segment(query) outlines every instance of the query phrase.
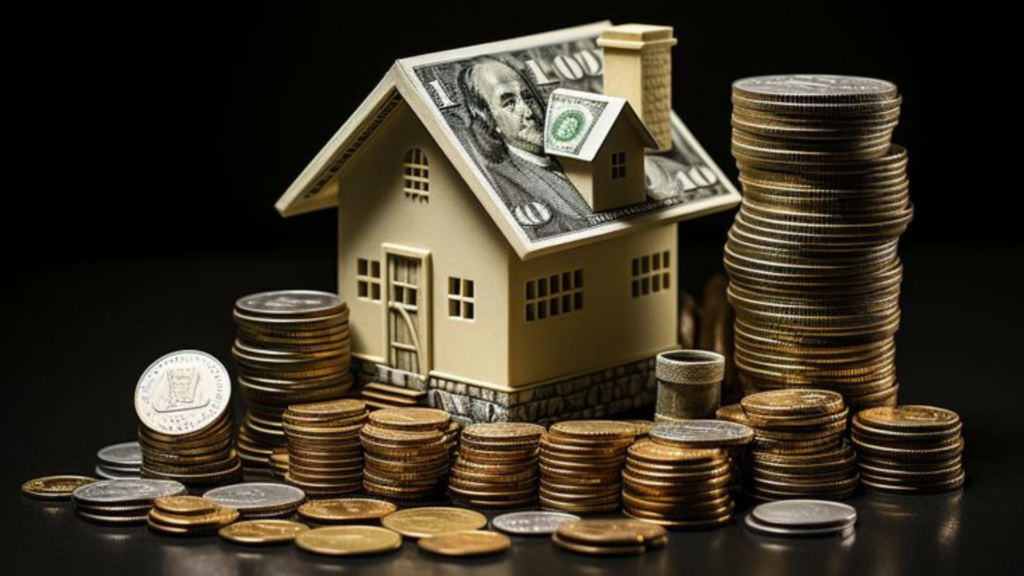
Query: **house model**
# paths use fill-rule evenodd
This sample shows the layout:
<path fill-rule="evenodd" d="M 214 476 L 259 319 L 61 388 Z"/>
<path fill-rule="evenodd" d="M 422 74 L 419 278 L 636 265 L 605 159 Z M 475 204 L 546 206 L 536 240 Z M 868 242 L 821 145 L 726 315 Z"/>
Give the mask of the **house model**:
<path fill-rule="evenodd" d="M 734 207 L 740 196 L 671 109 L 671 27 L 601 23 L 398 61 L 278 201 L 277 208 L 285 217 L 330 207 L 339 211 L 339 291 L 349 304 L 354 376 L 360 382 L 377 382 L 426 393 L 427 402 L 463 421 L 532 421 L 546 423 L 569 418 L 598 417 L 651 404 L 655 401 L 654 356 L 677 345 L 677 221 Z"/>

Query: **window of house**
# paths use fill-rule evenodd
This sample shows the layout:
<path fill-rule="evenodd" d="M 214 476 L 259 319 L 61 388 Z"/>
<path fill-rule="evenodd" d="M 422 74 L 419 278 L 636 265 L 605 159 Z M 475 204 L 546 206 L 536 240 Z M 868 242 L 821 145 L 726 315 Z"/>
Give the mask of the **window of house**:
<path fill-rule="evenodd" d="M 473 280 L 449 277 L 448 282 L 448 313 L 450 318 L 457 318 L 467 320 L 475 320 L 475 284 Z"/>
<path fill-rule="evenodd" d="M 379 260 L 357 259 L 357 290 L 359 298 L 376 302 L 381 301 L 381 268 Z"/>
<path fill-rule="evenodd" d="M 646 255 L 632 260 L 632 279 L 631 290 L 633 298 L 670 289 L 670 251 L 663 252 Z"/>
<path fill-rule="evenodd" d="M 406 152 L 403 164 L 404 177 L 403 182 L 403 189 L 406 197 L 415 200 L 425 202 L 429 202 L 429 170 L 427 157 L 421 148 L 411 148 Z"/>
<path fill-rule="evenodd" d="M 582 309 L 584 302 L 584 277 L 582 268 L 527 281 L 525 286 L 526 292 L 526 321 L 531 322 L 570 313 Z"/>
<path fill-rule="evenodd" d="M 613 153 L 611 159 L 612 179 L 620 179 L 626 177 L 626 153 L 623 151 L 619 152 Z"/>

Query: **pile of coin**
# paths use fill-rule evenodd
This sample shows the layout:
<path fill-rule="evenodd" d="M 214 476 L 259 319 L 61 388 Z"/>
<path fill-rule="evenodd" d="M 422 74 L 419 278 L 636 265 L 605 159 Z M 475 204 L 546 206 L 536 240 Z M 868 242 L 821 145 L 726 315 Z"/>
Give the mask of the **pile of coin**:
<path fill-rule="evenodd" d="M 853 418 L 852 440 L 857 452 L 863 485 L 873 490 L 896 493 L 928 493 L 955 489 L 964 485 L 965 473 L 962 464 L 963 440 L 961 436 L 962 422 L 955 412 L 931 406 L 906 405 L 893 407 L 881 407 L 862 411 Z"/>
<path fill-rule="evenodd" d="M 458 458 L 452 468 L 449 479 L 449 491 L 456 502 L 472 507 L 493 508 L 508 508 L 526 506 L 537 501 L 539 486 L 539 445 L 546 432 L 543 426 L 526 423 L 506 422 L 502 423 L 482 423 L 466 427 L 461 434 Z"/>
<path fill-rule="evenodd" d="M 138 382 L 135 393 L 135 408 L 140 421 L 138 438 L 142 454 L 141 477 L 178 481 L 190 486 L 210 486 L 240 481 L 242 476 L 242 467 L 235 447 L 230 400 L 231 396 L 230 376 L 224 366 L 213 356 L 200 351 L 184 350 L 165 355 L 149 366 Z"/>
<path fill-rule="evenodd" d="M 751 474 L 748 492 L 756 498 L 768 500 L 798 498 L 842 499 L 854 495 L 859 481 L 856 455 L 844 436 L 849 412 L 840 393 L 825 390 L 807 389 L 789 389 L 757 393 L 743 398 L 741 404 L 746 417 L 754 428 L 756 439 L 750 452 Z"/>
<path fill-rule="evenodd" d="M 679 422 L 663 422 L 652 428 L 649 440 L 641 440 L 630 447 L 623 476 L 623 502 L 625 515 L 668 527 L 703 529 L 725 524 L 731 520 L 735 506 L 729 491 L 732 474 L 731 454 L 725 449 L 749 444 L 754 438 L 754 431 L 749 426 L 716 420 L 690 420 Z"/>
<path fill-rule="evenodd" d="M 260 293 L 240 298 L 236 303 L 233 314 L 238 331 L 232 352 L 237 365 L 239 386 L 247 402 L 247 412 L 239 432 L 238 449 L 246 468 L 265 469 L 275 447 L 284 447 L 286 443 L 282 422 L 283 414 L 288 405 L 338 399 L 352 387 L 348 308 L 335 294 L 304 290 L 287 290 Z"/>
<path fill-rule="evenodd" d="M 459 427 L 445 411 L 426 408 L 397 408 L 370 412 L 368 423 L 361 428 L 360 437 L 364 452 L 363 488 L 370 494 L 401 501 L 418 501 L 440 496 L 443 492 L 458 442 Z"/>
<path fill-rule="evenodd" d="M 634 441 L 639 430 L 638 426 L 624 422 L 596 420 L 558 422 L 550 427 L 548 435 L 541 440 L 540 463 L 541 476 L 540 503 L 542 508 L 577 513 L 595 513 L 616 511 L 620 508 L 622 487 L 622 472 L 627 450 Z"/>
<path fill-rule="evenodd" d="M 133 441 L 108 446 L 98 451 L 95 472 L 97 476 L 104 479 L 137 478 L 141 477 L 141 471 L 143 459 L 140 443 Z"/>
<path fill-rule="evenodd" d="M 363 402 L 353 399 L 342 399 L 332 401 L 292 405 L 288 407 L 283 416 L 284 429 L 288 442 L 288 452 L 286 482 L 301 488 L 310 496 L 330 496 L 354 492 L 362 490 L 363 468 L 363 455 L 360 440 L 359 431 L 367 420 L 368 412 Z"/>
<path fill-rule="evenodd" d="M 89 483 L 78 488 L 71 494 L 79 517 L 92 522 L 104 524 L 120 525 L 145 524 L 157 498 L 182 495 L 186 492 L 185 486 L 177 481 L 144 479 L 116 479 Z"/>
<path fill-rule="evenodd" d="M 764 535 L 779 537 L 814 537 L 833 536 L 843 538 L 853 534 L 857 518 L 856 510 L 852 506 L 835 502 L 816 500 L 787 500 L 761 504 L 755 507 L 746 518 L 746 524 L 749 529 Z"/>
<path fill-rule="evenodd" d="M 154 501 L 154 506 L 149 512 L 147 521 L 150 529 L 157 533 L 175 536 L 200 536 L 211 535 L 238 520 L 239 514 L 236 510 L 220 506 L 209 500 L 200 497 L 183 495 L 158 498 Z"/>
<path fill-rule="evenodd" d="M 560 548 L 574 552 L 591 555 L 618 555 L 641 554 L 666 545 L 668 537 L 664 527 L 634 519 L 597 519 L 591 520 L 570 521 L 561 523 L 552 536 L 552 541 Z"/>
<path fill-rule="evenodd" d="M 895 336 L 900 320 L 899 300 L 902 266 L 897 254 L 898 240 L 912 219 L 905 148 L 890 143 L 900 112 L 901 99 L 894 84 L 881 80 L 841 76 L 785 75 L 742 79 L 733 84 L 732 148 L 745 194 L 725 246 L 725 266 L 730 278 L 728 295 L 735 311 L 735 362 L 743 384 L 761 390 L 814 387 L 839 391 L 853 410 L 896 403 Z"/>
<path fill-rule="evenodd" d="M 304 491 L 294 486 L 281 484 L 257 482 L 246 482 L 212 489 L 203 494 L 203 498 L 211 501 L 220 506 L 237 510 L 244 520 L 254 519 L 285 518 L 290 516 L 307 500 Z"/>

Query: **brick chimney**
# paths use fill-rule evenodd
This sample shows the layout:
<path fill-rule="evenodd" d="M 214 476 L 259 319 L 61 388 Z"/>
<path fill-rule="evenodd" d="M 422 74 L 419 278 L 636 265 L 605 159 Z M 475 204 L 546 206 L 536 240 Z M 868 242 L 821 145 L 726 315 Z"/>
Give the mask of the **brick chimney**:
<path fill-rule="evenodd" d="M 638 114 L 658 143 L 658 149 L 648 149 L 648 154 L 672 150 L 671 119 L 671 48 L 677 43 L 672 27 L 640 24 L 626 24 L 605 29 L 596 43 L 604 49 L 604 94 L 626 99 Z"/>

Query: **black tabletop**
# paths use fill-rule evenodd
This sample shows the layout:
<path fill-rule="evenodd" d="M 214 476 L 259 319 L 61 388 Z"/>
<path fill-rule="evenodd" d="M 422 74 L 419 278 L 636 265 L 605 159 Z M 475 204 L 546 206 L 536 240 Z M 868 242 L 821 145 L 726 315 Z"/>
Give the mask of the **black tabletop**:
<path fill-rule="evenodd" d="M 1016 525 L 1024 504 L 1018 443 L 1022 394 L 1018 366 L 1021 278 L 1010 264 L 1019 256 L 1015 249 L 912 247 L 901 252 L 906 266 L 903 301 L 904 321 L 897 340 L 901 403 L 928 403 L 957 410 L 965 421 L 967 485 L 963 490 L 936 495 L 897 497 L 864 492 L 851 501 L 860 514 L 855 536 L 846 540 L 782 540 L 753 535 L 738 522 L 713 531 L 672 533 L 667 547 L 638 557 L 596 558 L 559 551 L 545 538 L 515 538 L 510 554 L 488 560 L 443 560 L 423 554 L 410 541 L 396 554 L 368 559 L 334 559 L 306 554 L 290 546 L 254 549 L 232 546 L 215 537 L 187 540 L 154 535 L 144 527 L 109 529 L 80 521 L 69 504 L 49 504 L 22 497 L 18 486 L 32 477 L 60 473 L 91 473 L 99 447 L 133 438 L 136 420 L 131 399 L 137 378 L 152 360 L 174 349 L 197 348 L 217 355 L 232 369 L 229 352 L 234 330 L 230 314 L 235 298 L 253 291 L 285 287 L 333 289 L 335 264 L 331 251 L 37 264 L 20 268 L 14 282 L 4 284 L 5 319 L 3 325 L 5 425 L 0 520 L 4 527 L 3 574 L 201 574 L 206 575 L 348 573 L 356 567 L 379 574 L 465 574 L 482 568 L 498 574 L 715 574 L 762 573 L 888 574 L 989 573 L 1018 564 L 1024 539 Z M 681 253 L 684 284 L 698 286 L 720 263 L 721 246 L 688 246 Z"/>

